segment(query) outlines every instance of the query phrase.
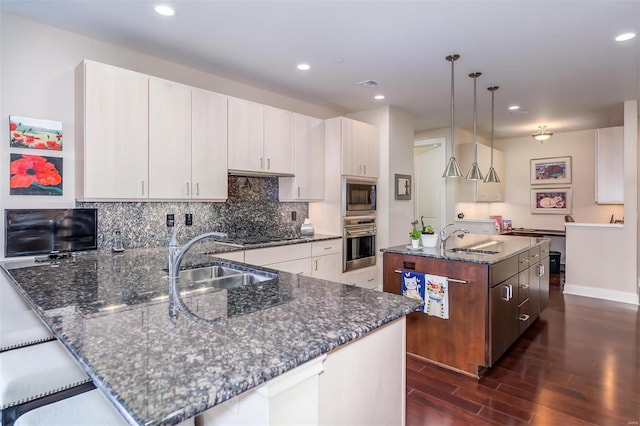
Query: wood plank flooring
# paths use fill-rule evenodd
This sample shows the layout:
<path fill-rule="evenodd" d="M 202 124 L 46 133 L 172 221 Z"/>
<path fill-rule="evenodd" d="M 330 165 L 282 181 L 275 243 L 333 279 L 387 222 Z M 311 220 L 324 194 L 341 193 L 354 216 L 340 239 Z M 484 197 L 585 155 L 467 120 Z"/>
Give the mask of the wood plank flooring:
<path fill-rule="evenodd" d="M 484 376 L 478 380 L 441 368 L 411 356 L 407 356 L 407 426 L 426 425 L 611 425 L 636 426 L 640 424 L 640 313 L 636 306 L 562 294 L 559 275 L 551 277 L 550 304 L 540 317 Z"/>

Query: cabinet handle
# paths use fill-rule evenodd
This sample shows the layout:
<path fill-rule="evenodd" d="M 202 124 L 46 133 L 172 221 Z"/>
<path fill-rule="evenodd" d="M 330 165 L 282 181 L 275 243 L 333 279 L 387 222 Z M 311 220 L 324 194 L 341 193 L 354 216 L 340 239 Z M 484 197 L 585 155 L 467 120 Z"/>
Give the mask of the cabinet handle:
<path fill-rule="evenodd" d="M 143 179 L 141 182 L 141 188 L 142 194 L 144 197 L 145 193 L 145 183 Z"/>
<path fill-rule="evenodd" d="M 523 314 L 519 316 L 519 320 L 523 322 L 529 321 L 527 320 L 531 317 L 527 314 Z"/>
<path fill-rule="evenodd" d="M 186 182 L 186 195 L 189 196 L 190 194 L 189 186 L 189 182 Z"/>
<path fill-rule="evenodd" d="M 329 247 L 324 247 L 324 250 L 329 250 L 333 248 L 332 246 L 327 246 Z"/>
<path fill-rule="evenodd" d="M 366 281 L 370 282 L 374 281 L 374 278 L 371 278 Z"/>
<path fill-rule="evenodd" d="M 264 167 L 263 168 L 264 164 L 264 160 L 262 156 L 260 159 L 260 169 L 262 170 Z"/>
<path fill-rule="evenodd" d="M 504 297 L 500 298 L 505 301 L 509 301 L 509 290 L 508 286 L 503 287 L 504 290 L 506 290 L 506 294 Z"/>
<path fill-rule="evenodd" d="M 363 166 L 364 173 L 362 174 L 366 175 L 367 173 L 366 169 L 366 165 Z"/>
<path fill-rule="evenodd" d="M 300 193 L 301 193 L 300 187 L 297 188 L 297 193 L 298 197 L 300 197 Z"/>
<path fill-rule="evenodd" d="M 362 165 L 359 165 L 359 174 L 362 174 Z"/>
<path fill-rule="evenodd" d="M 503 287 L 507 290 L 506 293 L 505 297 L 502 298 L 503 300 L 508 301 L 512 299 L 513 295 L 513 290 L 511 285 L 510 284 Z"/>
<path fill-rule="evenodd" d="M 314 270 L 317 271 L 318 269 L 318 262 L 317 260 L 313 261 L 315 262 L 315 265 Z"/>
<path fill-rule="evenodd" d="M 539 254 L 535 254 L 531 257 L 536 258 L 540 257 L 539 256 Z"/>
<path fill-rule="evenodd" d="M 523 259 L 520 263 L 526 264 L 530 262 L 529 261 L 528 259 Z"/>
<path fill-rule="evenodd" d="M 270 170 L 270 158 L 267 158 L 267 170 Z"/>
<path fill-rule="evenodd" d="M 538 276 L 540 276 L 544 275 L 545 271 L 545 265 L 543 264 L 538 264 Z"/>
<path fill-rule="evenodd" d="M 530 288 L 529 284 L 525 284 L 520 287 L 525 290 Z"/>

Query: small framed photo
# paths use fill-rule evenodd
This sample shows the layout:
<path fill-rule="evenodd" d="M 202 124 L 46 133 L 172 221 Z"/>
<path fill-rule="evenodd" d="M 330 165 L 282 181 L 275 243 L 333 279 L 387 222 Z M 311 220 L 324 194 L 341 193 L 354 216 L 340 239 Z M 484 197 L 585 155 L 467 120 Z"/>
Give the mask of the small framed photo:
<path fill-rule="evenodd" d="M 556 214 L 571 214 L 572 198 L 572 188 L 544 188 L 542 189 L 531 189 L 531 213 Z"/>
<path fill-rule="evenodd" d="M 531 184 L 566 184 L 571 183 L 572 176 L 571 163 L 571 156 L 567 156 L 565 157 L 559 157 L 535 159 L 531 159 L 530 162 Z"/>
<path fill-rule="evenodd" d="M 411 194 L 412 188 L 411 175 L 395 174 L 395 200 L 411 200 Z"/>

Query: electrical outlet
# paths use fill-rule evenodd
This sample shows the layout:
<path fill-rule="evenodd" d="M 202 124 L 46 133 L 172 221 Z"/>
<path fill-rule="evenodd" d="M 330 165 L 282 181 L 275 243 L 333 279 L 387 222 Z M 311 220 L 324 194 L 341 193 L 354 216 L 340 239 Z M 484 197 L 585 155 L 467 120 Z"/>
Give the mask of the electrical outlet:
<path fill-rule="evenodd" d="M 189 213 L 186 213 L 185 216 L 185 224 L 186 226 L 190 226 L 193 225 L 193 214 Z"/>
<path fill-rule="evenodd" d="M 297 212 L 295 211 L 291 211 L 291 219 L 292 221 L 296 221 L 297 217 Z"/>
<path fill-rule="evenodd" d="M 167 214 L 166 217 L 166 226 L 169 227 L 173 227 L 175 223 L 175 218 L 174 214 Z"/>

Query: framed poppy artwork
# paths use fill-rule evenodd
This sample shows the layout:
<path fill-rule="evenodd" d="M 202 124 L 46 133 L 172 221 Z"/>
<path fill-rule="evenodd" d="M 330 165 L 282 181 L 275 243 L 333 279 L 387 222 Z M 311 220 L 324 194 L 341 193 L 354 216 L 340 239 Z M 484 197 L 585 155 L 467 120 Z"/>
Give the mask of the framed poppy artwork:
<path fill-rule="evenodd" d="M 49 157 L 34 155 L 12 153 L 10 156 L 10 195 L 45 195 L 62 196 L 63 159 L 58 157 Z"/>
<path fill-rule="evenodd" d="M 562 214 L 571 214 L 572 198 L 572 188 L 546 188 L 544 189 L 531 189 L 531 213 Z"/>
<path fill-rule="evenodd" d="M 47 120 L 15 116 L 9 116 L 10 136 L 10 147 L 16 148 L 40 149 L 44 150 L 61 151 L 63 142 L 62 123 L 58 121 Z"/>

